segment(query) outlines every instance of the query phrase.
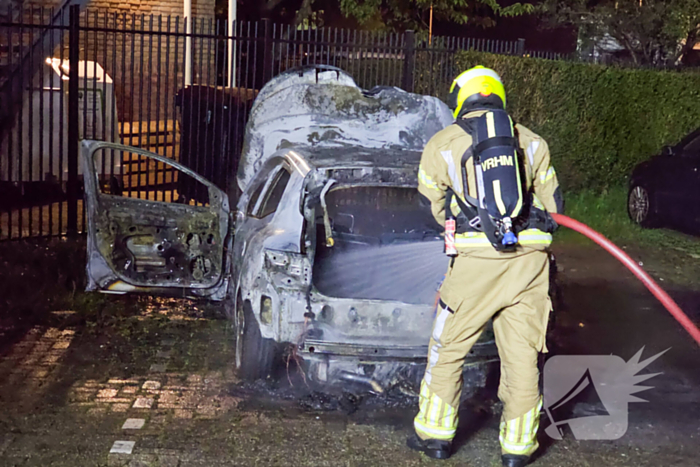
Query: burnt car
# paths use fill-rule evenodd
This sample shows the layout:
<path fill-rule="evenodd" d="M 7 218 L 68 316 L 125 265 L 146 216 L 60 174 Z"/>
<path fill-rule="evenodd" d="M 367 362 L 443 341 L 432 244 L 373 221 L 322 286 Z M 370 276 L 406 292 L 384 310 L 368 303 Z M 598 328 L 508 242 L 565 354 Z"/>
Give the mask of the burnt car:
<path fill-rule="evenodd" d="M 630 219 L 643 227 L 649 228 L 666 226 L 673 227 L 696 234 L 700 233 L 700 161 L 700 128 L 685 137 L 676 146 L 667 146 L 662 149 L 661 153 L 637 165 L 632 172 L 629 183 L 628 212 Z"/>
<path fill-rule="evenodd" d="M 207 188 L 208 202 L 202 205 L 169 203 L 101 194 L 90 180 L 88 184 L 88 290 L 122 293 L 133 291 L 168 293 L 223 301 L 229 318 L 235 323 L 236 368 L 245 379 L 266 378 L 284 358 L 298 360 L 309 378 L 323 384 L 342 380 L 362 383 L 379 392 L 399 375 L 417 380 L 424 369 L 439 285 L 448 266 L 438 225 L 416 189 L 421 150 L 432 135 L 453 121 L 450 111 L 440 100 L 388 87 L 362 90 L 341 70 L 324 66 L 289 71 L 271 80 L 260 92 L 251 111 L 237 177 L 241 194 L 234 213 L 229 206 L 233 198 L 181 164 L 138 150 L 130 150 L 171 165 Z M 498 357 L 492 331 L 486 330 L 468 357 L 468 365 L 492 361 Z M 109 143 L 86 142 L 83 146 L 87 166 L 98 151 L 113 146 Z"/>

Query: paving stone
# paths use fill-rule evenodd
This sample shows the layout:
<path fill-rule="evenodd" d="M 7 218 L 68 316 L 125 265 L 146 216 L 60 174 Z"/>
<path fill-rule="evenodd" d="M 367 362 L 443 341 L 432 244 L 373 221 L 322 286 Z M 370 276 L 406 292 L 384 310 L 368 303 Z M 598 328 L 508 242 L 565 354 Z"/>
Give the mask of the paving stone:
<path fill-rule="evenodd" d="M 193 418 L 193 413 L 191 410 L 185 409 L 175 409 L 174 414 L 175 418 L 185 419 L 189 419 Z"/>
<path fill-rule="evenodd" d="M 53 345 L 53 349 L 66 349 L 70 347 L 71 341 L 69 340 L 65 341 L 61 341 L 57 342 Z"/>
<path fill-rule="evenodd" d="M 135 445 L 135 441 L 115 441 L 111 449 L 110 448 L 110 453 L 117 454 L 131 454 Z"/>
<path fill-rule="evenodd" d="M 145 424 L 145 419 L 128 418 L 124 423 L 122 427 L 122 429 L 141 429 Z"/>
<path fill-rule="evenodd" d="M 154 399 L 152 398 L 138 397 L 134 403 L 132 408 L 151 408 L 154 402 Z"/>
<path fill-rule="evenodd" d="M 116 403 L 118 404 L 113 404 L 111 407 L 111 411 L 114 412 L 121 413 L 126 412 L 130 409 L 130 404 L 124 403 Z"/>
<path fill-rule="evenodd" d="M 171 355 L 171 351 L 165 351 L 161 350 L 156 353 L 156 358 L 168 359 Z"/>
<path fill-rule="evenodd" d="M 97 394 L 97 397 L 101 399 L 107 399 L 116 397 L 118 393 L 118 389 L 108 388 L 109 389 L 104 389 L 100 390 Z"/>
<path fill-rule="evenodd" d="M 98 416 L 104 415 L 107 411 L 107 407 L 106 406 L 103 406 L 99 407 L 94 407 L 89 409 L 88 412 L 89 415 Z"/>
<path fill-rule="evenodd" d="M 165 372 L 167 367 L 167 363 L 161 363 L 157 364 L 152 364 L 149 370 L 150 372 L 161 373 Z"/>
<path fill-rule="evenodd" d="M 157 390 L 161 388 L 161 383 L 158 381 L 150 380 L 143 383 L 142 389 L 147 390 Z"/>
<path fill-rule="evenodd" d="M 136 378 L 122 379 L 116 378 L 112 378 L 108 380 L 109 385 L 110 384 L 127 384 L 138 385 L 140 381 Z"/>

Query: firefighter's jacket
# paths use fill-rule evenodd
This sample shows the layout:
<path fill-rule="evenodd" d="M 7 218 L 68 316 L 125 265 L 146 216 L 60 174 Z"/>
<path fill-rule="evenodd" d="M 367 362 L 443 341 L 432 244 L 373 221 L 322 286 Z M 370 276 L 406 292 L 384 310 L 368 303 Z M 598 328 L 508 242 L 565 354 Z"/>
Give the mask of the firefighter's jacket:
<path fill-rule="evenodd" d="M 451 188 L 464 202 L 461 163 L 463 156 L 472 144 L 472 137 L 457 125 L 453 124 L 434 135 L 427 144 L 422 155 L 418 175 L 418 191 L 430 201 L 432 213 L 439 224 L 444 226 L 445 214 L 445 197 L 447 188 Z M 519 162 L 524 165 L 527 190 L 534 206 L 552 213 L 563 212 L 563 203 L 555 170 L 551 165 L 549 148 L 545 140 L 524 126 L 516 124 L 515 129 L 523 155 Z M 502 253 L 495 250 L 484 233 L 478 232 L 456 233 L 455 243 L 460 255 L 474 255 L 484 257 L 499 257 L 514 253 Z M 551 244 L 552 234 L 536 229 L 522 230 L 518 235 L 519 253 L 534 249 L 543 250 Z M 474 165 L 471 159 L 466 162 L 468 193 L 473 199 L 477 197 Z M 460 212 L 457 201 L 453 200 L 450 207 L 454 215 Z M 463 118 L 479 117 L 484 112 L 471 112 Z"/>

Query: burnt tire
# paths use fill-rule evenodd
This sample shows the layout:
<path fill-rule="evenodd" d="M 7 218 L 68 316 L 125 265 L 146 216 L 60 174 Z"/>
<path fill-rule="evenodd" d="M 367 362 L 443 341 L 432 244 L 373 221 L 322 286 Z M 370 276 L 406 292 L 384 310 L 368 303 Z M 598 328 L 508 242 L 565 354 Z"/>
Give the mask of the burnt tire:
<path fill-rule="evenodd" d="M 242 301 L 240 297 L 237 301 L 236 312 L 235 364 L 240 378 L 247 381 L 253 381 L 272 377 L 274 364 L 277 354 L 277 346 L 274 340 L 263 337 L 249 301 Z"/>
<path fill-rule="evenodd" d="M 645 228 L 654 228 L 659 226 L 659 220 L 656 211 L 656 207 L 654 202 L 653 193 L 646 187 L 640 184 L 633 184 L 628 193 L 627 208 L 628 214 L 631 220 L 638 225 Z"/>

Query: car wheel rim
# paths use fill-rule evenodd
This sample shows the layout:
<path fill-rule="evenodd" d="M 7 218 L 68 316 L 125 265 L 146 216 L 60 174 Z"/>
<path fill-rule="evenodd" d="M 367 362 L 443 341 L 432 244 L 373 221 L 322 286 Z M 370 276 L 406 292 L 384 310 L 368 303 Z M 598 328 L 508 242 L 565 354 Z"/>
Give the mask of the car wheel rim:
<path fill-rule="evenodd" d="M 631 192 L 629 200 L 629 211 L 633 220 L 639 224 L 646 219 L 649 211 L 649 199 L 647 191 L 643 188 L 637 185 Z"/>

